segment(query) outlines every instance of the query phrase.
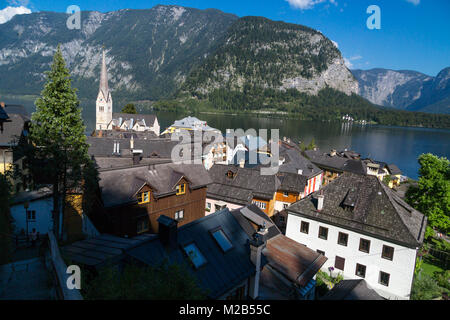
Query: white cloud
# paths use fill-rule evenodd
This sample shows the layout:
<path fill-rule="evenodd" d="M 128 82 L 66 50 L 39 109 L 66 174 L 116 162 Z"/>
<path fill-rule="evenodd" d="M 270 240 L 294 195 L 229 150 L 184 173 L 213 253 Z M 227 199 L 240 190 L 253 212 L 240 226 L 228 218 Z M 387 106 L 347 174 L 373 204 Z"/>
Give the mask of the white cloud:
<path fill-rule="evenodd" d="M 6 23 L 8 21 L 14 16 L 18 14 L 30 14 L 31 12 L 31 10 L 23 6 L 17 7 L 11 7 L 9 6 L 1 10 L 0 11 L 0 24 Z"/>
<path fill-rule="evenodd" d="M 300 9 L 310 9 L 314 7 L 317 4 L 327 1 L 328 0 L 286 0 L 292 7 Z M 331 1 L 334 2 L 334 0 Z"/>
<path fill-rule="evenodd" d="M 406 0 L 406 1 L 415 5 L 416 5 L 416 6 L 420 4 L 420 0 Z"/>
<path fill-rule="evenodd" d="M 362 59 L 362 56 L 358 55 L 354 56 L 350 58 L 345 58 L 344 56 L 344 62 L 347 68 L 350 69 L 354 67 L 353 63 L 352 62 L 352 61 L 356 61 Z"/>
<path fill-rule="evenodd" d="M 344 62 L 346 67 L 349 69 L 353 68 L 353 65 L 350 60 L 344 57 Z"/>

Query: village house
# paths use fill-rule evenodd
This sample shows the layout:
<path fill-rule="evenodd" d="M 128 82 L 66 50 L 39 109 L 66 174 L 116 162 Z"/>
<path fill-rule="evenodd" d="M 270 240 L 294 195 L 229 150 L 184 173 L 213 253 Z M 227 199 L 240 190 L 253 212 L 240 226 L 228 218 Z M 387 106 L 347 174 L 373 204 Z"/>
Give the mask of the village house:
<path fill-rule="evenodd" d="M 310 249 L 283 235 L 277 227 L 272 221 L 263 211 L 253 204 L 231 212 L 250 238 L 256 231 L 263 232 L 266 242 L 266 246 L 262 252 L 267 262 L 261 272 L 260 287 L 260 299 L 287 299 L 314 300 L 316 283 L 314 279 L 316 274 L 328 258 Z"/>
<path fill-rule="evenodd" d="M 100 232 L 126 237 L 131 237 L 144 233 L 156 233 L 158 229 L 158 217 L 163 214 L 168 216 L 178 221 L 180 226 L 191 222 L 204 216 L 207 186 L 211 183 L 208 173 L 202 165 L 186 164 L 160 163 L 162 164 L 140 165 L 130 167 L 103 169 L 99 170 L 99 183 L 103 207 L 96 210 L 92 220 Z"/>
<path fill-rule="evenodd" d="M 121 113 L 113 113 L 113 104 L 111 92 L 108 85 L 108 78 L 105 53 L 103 49 L 102 56 L 102 61 L 100 79 L 99 90 L 96 102 L 96 130 L 93 135 L 102 137 L 104 131 L 131 131 L 145 133 L 151 133 L 157 136 L 160 134 L 160 126 L 156 116 L 154 115 L 127 114 Z"/>
<path fill-rule="evenodd" d="M 408 205 L 394 192 L 373 176 L 367 176 L 349 173 L 345 173 L 319 191 L 297 202 L 286 209 L 287 215 L 286 236 L 326 256 L 328 260 L 323 267 L 324 271 L 333 266 L 335 274 L 342 273 L 345 279 L 365 279 L 368 285 L 384 297 L 390 299 L 409 299 L 414 275 L 417 254 L 423 243 L 427 220 L 425 216 Z"/>
<path fill-rule="evenodd" d="M 280 182 L 276 175 L 261 175 L 259 169 L 247 168 L 242 168 L 238 166 L 229 165 L 215 164 L 208 172 L 213 183 L 207 187 L 206 215 L 222 210 L 226 207 L 232 210 L 254 203 L 270 217 L 274 214 L 276 200 L 275 199 L 276 192 L 280 186 Z"/>
<path fill-rule="evenodd" d="M 28 135 L 30 122 L 30 115 L 22 105 L 6 105 L 2 102 L 0 107 L 8 116 L 8 120 L 3 123 L 3 131 L 0 131 L 0 174 L 3 174 L 7 171 L 13 169 L 16 165 L 18 170 L 23 169 L 23 163 L 24 157 L 15 148 L 25 141 Z M 31 181 L 29 175 L 25 172 L 21 176 L 13 181 L 15 192 L 26 190 Z"/>
<path fill-rule="evenodd" d="M 13 198 L 10 207 L 10 212 L 13 219 L 14 230 L 14 234 L 27 236 L 26 235 L 31 233 L 33 229 L 34 229 L 42 235 L 46 235 L 48 231 L 53 230 L 54 223 L 52 214 L 53 210 L 53 193 L 51 188 L 45 187 L 38 190 L 26 192 L 18 192 Z"/>
<path fill-rule="evenodd" d="M 164 131 L 161 135 L 170 134 L 184 130 L 189 131 L 214 132 L 221 134 L 220 130 L 208 126 L 206 121 L 203 121 L 195 117 L 188 116 L 180 120 L 177 120 Z"/>

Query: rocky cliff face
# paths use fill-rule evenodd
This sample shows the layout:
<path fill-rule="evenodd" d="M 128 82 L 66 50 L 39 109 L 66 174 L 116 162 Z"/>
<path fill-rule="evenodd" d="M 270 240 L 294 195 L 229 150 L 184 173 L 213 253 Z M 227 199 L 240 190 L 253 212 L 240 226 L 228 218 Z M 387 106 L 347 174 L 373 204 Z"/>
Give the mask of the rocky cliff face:
<path fill-rule="evenodd" d="M 358 92 L 358 83 L 346 67 L 339 51 L 333 43 L 318 31 L 298 25 L 272 21 L 268 19 L 257 17 L 244 17 L 235 22 L 216 51 L 198 68 L 193 72 L 187 80 L 184 89 L 195 93 L 206 94 L 213 90 L 222 88 L 241 91 L 247 86 L 284 90 L 293 88 L 309 94 L 315 94 L 327 86 L 349 94 Z"/>
<path fill-rule="evenodd" d="M 0 93 L 35 94 L 41 91 L 44 80 L 44 71 L 48 70 L 57 45 L 61 44 L 62 51 L 74 80 L 74 84 L 80 91 L 82 96 L 95 97 L 98 87 L 99 68 L 102 46 L 106 49 L 110 85 L 116 96 L 122 94 L 136 98 L 155 99 L 172 94 L 184 80 L 194 66 L 201 63 L 205 57 L 209 55 L 218 40 L 238 17 L 212 9 L 202 10 L 173 6 L 157 6 L 148 10 L 122 10 L 108 13 L 81 12 L 81 30 L 69 30 L 66 26 L 67 15 L 63 13 L 42 12 L 16 16 L 7 23 L 0 25 Z"/>
<path fill-rule="evenodd" d="M 81 30 L 70 30 L 65 26 L 69 15 L 62 13 L 42 12 L 16 16 L 0 27 L 0 93 L 23 94 L 38 94 L 42 89 L 45 79 L 44 71 L 49 69 L 54 53 L 59 43 L 73 78 L 73 85 L 78 88 L 80 97 L 94 99 L 97 93 L 102 46 L 106 50 L 110 85 L 114 96 L 136 99 L 157 99 L 171 96 L 183 86 L 191 91 L 206 93 L 216 88 L 227 88 L 231 90 L 242 90 L 247 86 L 284 90 L 293 89 L 314 95 L 327 86 L 349 94 L 358 92 L 358 84 L 346 67 L 339 51 L 322 33 L 303 26 L 274 21 L 258 17 L 241 18 L 212 9 L 202 10 L 173 6 L 157 6 L 147 10 L 122 10 L 108 13 L 81 12 Z"/>
<path fill-rule="evenodd" d="M 415 71 L 398 71 L 383 69 L 361 70 L 353 70 L 352 72 L 359 83 L 360 91 L 361 95 L 373 103 L 394 108 L 407 110 L 440 113 L 450 113 L 450 68 L 446 68 L 439 73 L 435 78 Z"/>

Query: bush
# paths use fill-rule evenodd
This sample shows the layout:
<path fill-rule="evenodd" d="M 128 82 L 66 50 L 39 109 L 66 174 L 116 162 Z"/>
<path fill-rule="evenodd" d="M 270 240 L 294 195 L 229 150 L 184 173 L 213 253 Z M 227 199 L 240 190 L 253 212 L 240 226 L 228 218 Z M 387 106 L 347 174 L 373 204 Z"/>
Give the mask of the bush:
<path fill-rule="evenodd" d="M 439 286 L 437 282 L 431 277 L 425 273 L 421 273 L 414 281 L 411 296 L 411 300 L 431 300 L 437 298 L 441 296 L 443 290 Z"/>

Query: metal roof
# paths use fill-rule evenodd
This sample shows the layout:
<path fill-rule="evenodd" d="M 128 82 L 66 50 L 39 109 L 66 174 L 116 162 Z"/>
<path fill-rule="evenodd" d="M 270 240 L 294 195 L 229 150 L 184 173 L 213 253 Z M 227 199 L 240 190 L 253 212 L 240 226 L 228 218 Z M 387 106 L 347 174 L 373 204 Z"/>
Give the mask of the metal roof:
<path fill-rule="evenodd" d="M 249 237 L 233 216 L 228 209 L 220 211 L 202 218 L 178 228 L 178 247 L 174 250 L 167 250 L 159 240 L 158 238 L 127 251 L 128 255 L 144 263 L 151 265 L 159 265 L 164 259 L 168 259 L 170 263 L 185 264 L 192 275 L 197 279 L 200 286 L 207 291 L 209 298 L 214 299 L 218 298 L 236 286 L 255 273 L 255 267 L 250 258 Z M 206 263 L 197 269 L 193 267 L 188 258 L 184 252 L 183 247 L 193 242 L 206 260 Z M 226 236 L 234 247 L 224 253 L 209 231 L 221 228 Z"/>

